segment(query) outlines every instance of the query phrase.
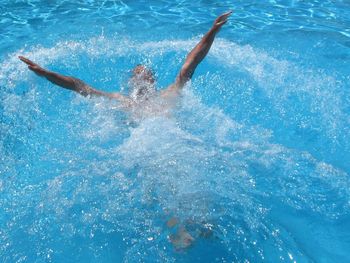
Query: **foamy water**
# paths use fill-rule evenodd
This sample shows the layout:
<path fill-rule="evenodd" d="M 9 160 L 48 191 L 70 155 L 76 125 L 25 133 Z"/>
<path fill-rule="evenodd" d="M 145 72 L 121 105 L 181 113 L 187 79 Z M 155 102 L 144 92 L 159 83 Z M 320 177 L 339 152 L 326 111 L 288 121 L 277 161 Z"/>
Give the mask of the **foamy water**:
<path fill-rule="evenodd" d="M 79 42 L 69 41 L 46 47 L 32 47 L 16 51 L 1 62 L 0 79 L 1 93 L 1 154 L 0 203 L 4 210 L 0 220 L 0 255 L 4 262 L 85 262 L 89 261 L 110 262 L 165 262 L 202 260 L 207 262 L 250 261 L 322 261 L 322 258 L 347 259 L 348 236 L 344 232 L 348 226 L 350 198 L 349 193 L 350 183 L 347 164 L 340 166 L 341 155 L 349 157 L 349 113 L 345 111 L 347 97 L 339 90 L 338 79 L 311 68 L 306 70 L 286 60 L 281 60 L 247 45 L 241 45 L 219 38 L 202 67 L 210 70 L 195 79 L 184 91 L 171 117 L 158 116 L 141 119 L 137 122 L 130 120 L 126 114 L 117 110 L 117 103 L 101 99 L 87 99 L 60 89 L 35 76 L 17 59 L 17 55 L 24 55 L 43 66 L 82 78 L 94 86 L 126 92 L 125 84 L 129 66 L 141 61 L 154 68 L 158 75 L 159 86 L 165 87 L 174 78 L 184 55 L 199 39 L 187 41 L 134 42 L 129 39 L 118 40 L 102 36 Z M 166 221 L 173 216 L 177 217 L 197 239 L 191 249 L 177 252 L 168 240 L 176 230 L 166 228 Z M 206 238 L 199 233 L 209 229 L 213 233 Z M 324 160 L 328 150 L 336 156 Z M 203 250 L 212 253 L 203 259 Z M 305 140 L 297 141 L 302 136 Z"/>

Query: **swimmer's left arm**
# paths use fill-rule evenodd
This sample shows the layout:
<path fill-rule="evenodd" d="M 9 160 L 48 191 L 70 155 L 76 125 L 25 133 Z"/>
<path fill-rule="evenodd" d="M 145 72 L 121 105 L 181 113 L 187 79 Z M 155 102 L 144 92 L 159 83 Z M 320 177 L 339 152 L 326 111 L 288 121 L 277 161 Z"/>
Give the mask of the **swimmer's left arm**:
<path fill-rule="evenodd" d="M 207 32 L 201 40 L 193 49 L 188 55 L 176 79 L 175 83 L 170 86 L 167 90 L 179 90 L 184 87 L 184 86 L 192 77 L 196 68 L 199 64 L 205 57 L 209 51 L 211 47 L 216 35 L 220 30 L 222 26 L 226 23 L 228 18 L 232 13 L 232 11 L 220 15 L 215 21 L 211 29 Z"/>

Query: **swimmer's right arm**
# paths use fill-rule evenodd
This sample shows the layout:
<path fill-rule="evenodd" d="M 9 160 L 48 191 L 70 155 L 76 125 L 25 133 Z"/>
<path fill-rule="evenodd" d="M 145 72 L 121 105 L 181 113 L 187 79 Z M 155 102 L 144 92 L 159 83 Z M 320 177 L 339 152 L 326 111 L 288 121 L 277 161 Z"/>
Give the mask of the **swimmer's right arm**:
<path fill-rule="evenodd" d="M 126 97 L 118 93 L 109 93 L 101 91 L 94 89 L 80 80 L 76 78 L 59 74 L 55 72 L 48 71 L 32 61 L 22 56 L 19 56 L 19 59 L 28 65 L 28 68 L 39 76 L 44 77 L 54 84 L 59 86 L 76 92 L 83 96 L 101 96 L 119 100 L 123 101 L 127 99 Z"/>

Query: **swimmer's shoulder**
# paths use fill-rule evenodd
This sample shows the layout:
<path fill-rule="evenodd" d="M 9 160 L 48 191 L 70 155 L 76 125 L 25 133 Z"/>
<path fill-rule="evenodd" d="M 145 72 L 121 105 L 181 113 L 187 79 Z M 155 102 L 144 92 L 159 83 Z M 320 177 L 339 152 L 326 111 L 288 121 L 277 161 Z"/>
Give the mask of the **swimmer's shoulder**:
<path fill-rule="evenodd" d="M 160 96 L 165 99 L 178 97 L 180 94 L 180 90 L 175 83 L 173 83 L 166 88 L 160 91 Z"/>
<path fill-rule="evenodd" d="M 123 106 L 130 107 L 132 103 L 132 100 L 127 96 L 120 94 L 122 93 L 116 92 L 112 92 L 114 93 L 110 93 L 108 97 L 112 99 L 116 100 L 123 104 Z"/>

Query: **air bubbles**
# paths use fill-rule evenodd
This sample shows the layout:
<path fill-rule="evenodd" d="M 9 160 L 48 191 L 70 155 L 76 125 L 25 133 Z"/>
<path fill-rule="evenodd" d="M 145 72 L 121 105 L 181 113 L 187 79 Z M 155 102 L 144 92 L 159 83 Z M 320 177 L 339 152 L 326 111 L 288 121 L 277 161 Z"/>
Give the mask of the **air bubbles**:
<path fill-rule="evenodd" d="M 21 49 L 1 64 L 0 85 L 5 87 L 1 94 L 6 130 L 6 141 L 2 142 L 0 149 L 3 162 L 7 164 L 8 177 L 0 179 L 1 203 L 8 217 L 1 226 L 1 248 L 3 253 L 30 253 L 24 248 L 35 243 L 32 254 L 39 260 L 52 259 L 72 255 L 74 261 L 101 260 L 103 252 L 123 255 L 126 261 L 142 261 L 151 258 L 155 261 L 176 261 L 180 256 L 166 238 L 183 226 L 196 240 L 192 249 L 183 254 L 195 255 L 197 248 L 224 252 L 218 259 L 224 262 L 244 260 L 261 261 L 266 257 L 267 250 L 275 252 L 273 259 L 288 258 L 295 260 L 302 259 L 303 245 L 292 240 L 303 240 L 304 226 L 315 219 L 325 221 L 330 225 L 348 216 L 350 184 L 347 173 L 326 162 L 319 162 L 310 152 L 293 149 L 276 140 L 274 126 L 270 123 L 244 117 L 257 116 L 266 106 L 263 101 L 256 103 L 248 99 L 255 95 L 267 98 L 277 117 L 272 119 L 277 125 L 298 126 L 299 130 L 314 129 L 315 133 L 336 134 L 343 114 L 339 109 L 341 99 L 328 90 L 321 88 L 333 83 L 333 77 L 328 78 L 321 72 L 304 72 L 287 61 L 278 60 L 250 46 L 241 46 L 219 38 L 203 67 L 210 71 L 188 85 L 170 116 L 145 116 L 133 121 L 112 102 L 101 99 L 88 100 L 52 87 L 31 75 L 14 55 L 23 54 L 46 66 L 66 67 L 76 73 L 97 70 L 104 86 L 115 80 L 110 74 L 123 72 L 128 64 L 114 66 L 122 60 L 142 61 L 158 68 L 160 82 L 172 81 L 175 74 L 175 68 L 196 41 L 167 41 L 139 43 L 123 39 L 110 39 L 103 36 L 85 41 L 63 41 L 52 47 L 35 47 L 25 52 Z M 219 98 L 229 102 L 240 89 L 246 90 L 239 105 L 251 112 L 247 115 L 237 107 L 229 111 L 214 103 L 203 103 L 206 94 L 204 87 L 218 89 L 223 96 Z M 292 97 L 299 99 L 308 116 L 292 105 Z M 249 80 L 232 81 L 236 70 L 248 76 Z M 298 224 L 298 213 L 310 215 L 303 224 Z M 218 60 L 224 76 L 212 73 Z M 173 228 L 167 228 L 166 223 L 172 216 L 177 218 Z M 285 228 L 285 220 L 292 222 L 299 229 Z M 29 239 L 18 240 L 27 233 L 31 234 Z M 110 67 L 105 71 L 98 71 L 103 65 Z M 23 88 L 24 94 L 17 93 L 17 88 Z M 305 103 L 311 98 L 316 99 L 311 104 Z M 246 84 L 253 82 L 258 86 Z M 334 126 L 327 126 L 334 121 Z M 100 77 L 96 75 L 89 80 Z"/>

